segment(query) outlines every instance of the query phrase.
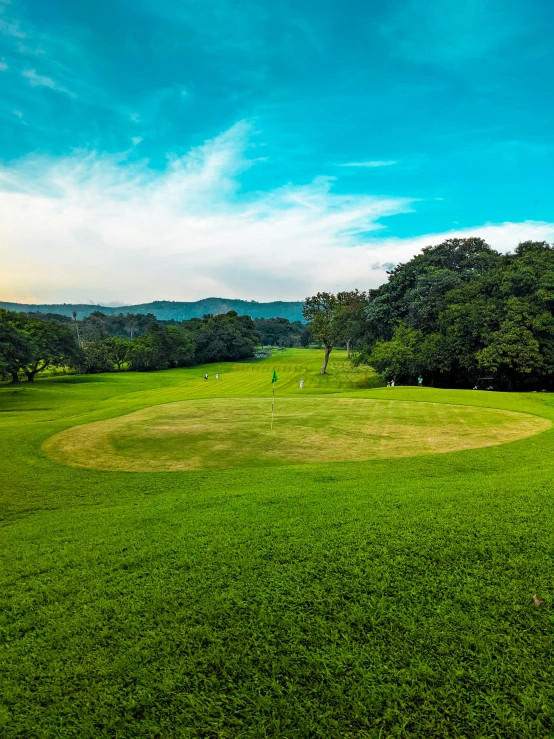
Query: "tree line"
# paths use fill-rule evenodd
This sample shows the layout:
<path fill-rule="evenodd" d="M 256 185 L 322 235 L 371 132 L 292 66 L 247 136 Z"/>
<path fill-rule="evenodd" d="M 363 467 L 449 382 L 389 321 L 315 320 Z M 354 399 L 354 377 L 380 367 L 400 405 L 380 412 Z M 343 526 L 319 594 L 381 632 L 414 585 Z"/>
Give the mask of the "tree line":
<path fill-rule="evenodd" d="M 239 316 L 235 311 L 182 321 L 159 321 L 152 315 L 107 316 L 98 311 L 81 321 L 54 314 L 22 313 L 0 310 L 0 377 L 18 382 L 25 377 L 31 383 L 38 373 L 52 367 L 71 369 L 81 373 L 97 373 L 123 370 L 152 371 L 218 361 L 234 361 L 252 357 L 260 339 L 250 316 Z"/>
<path fill-rule="evenodd" d="M 256 345 L 283 347 L 308 346 L 312 339 L 309 328 L 297 320 L 292 322 L 285 318 L 252 319 L 248 316 L 239 316 L 235 311 L 181 321 L 171 319 L 166 321 L 157 319 L 154 314 L 105 314 L 98 310 L 80 320 L 59 314 L 33 311 L 22 313 L 0 309 L 0 378 L 10 378 L 15 382 L 25 378 L 32 382 L 38 373 L 52 367 L 66 368 L 85 373 L 93 373 L 129 370 L 146 371 L 188 366 L 215 361 L 231 361 L 253 357 Z"/>
<path fill-rule="evenodd" d="M 386 379 L 412 384 L 421 375 L 430 385 L 472 387 L 482 380 L 491 385 L 507 389 L 517 388 L 552 387 L 554 382 L 554 247 L 545 242 L 526 241 L 519 244 L 513 253 L 502 254 L 494 250 L 480 237 L 449 239 L 437 246 L 427 247 L 407 263 L 398 265 L 388 273 L 388 281 L 377 289 L 336 294 L 320 293 L 305 300 L 303 316 L 310 321 L 312 334 L 326 346 L 322 370 L 325 374 L 330 351 L 337 345 L 355 346 L 353 362 L 370 364 Z"/>
<path fill-rule="evenodd" d="M 354 364 L 365 363 L 375 368 L 386 380 L 412 384 L 421 375 L 427 384 L 454 387 L 476 386 L 481 380 L 504 389 L 554 386 L 554 247 L 545 242 L 521 242 L 513 253 L 502 254 L 492 249 L 482 238 L 449 239 L 437 246 L 423 248 L 421 253 L 388 272 L 388 281 L 377 289 L 346 291 L 335 294 L 320 292 L 304 300 L 303 311 L 304 324 L 284 318 L 255 319 L 232 311 L 183 321 L 161 321 L 151 314 L 106 315 L 98 310 L 80 321 L 62 315 L 43 313 L 17 313 L 0 309 L 0 376 L 16 382 L 24 378 L 32 382 L 38 373 L 52 367 L 64 367 L 87 373 L 123 370 L 151 371 L 218 361 L 232 361 L 253 357 L 256 346 L 310 346 L 314 341 L 325 348 L 321 372 L 325 374 L 332 349 L 343 345 Z"/>

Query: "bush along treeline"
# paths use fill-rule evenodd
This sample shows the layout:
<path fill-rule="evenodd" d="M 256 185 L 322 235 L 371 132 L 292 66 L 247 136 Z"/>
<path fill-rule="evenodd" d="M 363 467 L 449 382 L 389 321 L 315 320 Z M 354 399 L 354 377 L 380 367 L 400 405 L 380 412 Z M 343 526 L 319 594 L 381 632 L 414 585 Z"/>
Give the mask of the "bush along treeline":
<path fill-rule="evenodd" d="M 288 348 L 304 346 L 308 346 L 310 342 L 306 342 L 307 337 L 305 333 L 306 327 L 299 321 L 292 322 L 285 318 L 255 318 L 254 321 L 255 328 L 259 336 L 262 347 L 266 346 Z"/>
<path fill-rule="evenodd" d="M 150 315 L 107 316 L 98 311 L 79 322 L 53 314 L 26 314 L 0 310 L 0 377 L 17 382 L 25 378 L 31 382 L 39 372 L 52 368 L 70 369 L 83 373 L 97 373 L 123 370 L 152 371 L 218 361 L 233 361 L 252 357 L 260 339 L 250 316 L 240 316 L 234 311 L 218 315 L 210 315 L 181 322 L 173 321 L 163 322 Z"/>
<path fill-rule="evenodd" d="M 362 293 L 332 295 L 321 293 L 305 300 L 304 316 L 312 321 L 312 332 L 316 338 L 324 342 L 327 356 L 333 347 L 350 339 L 356 346 L 354 361 L 371 364 L 385 379 L 413 384 L 420 375 L 427 384 L 454 387 L 494 386 L 501 389 L 550 388 L 554 386 L 554 247 L 545 242 L 522 242 L 513 253 L 499 254 L 479 238 L 447 239 L 438 246 L 425 248 L 406 264 L 400 264 L 388 273 L 388 282 L 377 289 Z"/>

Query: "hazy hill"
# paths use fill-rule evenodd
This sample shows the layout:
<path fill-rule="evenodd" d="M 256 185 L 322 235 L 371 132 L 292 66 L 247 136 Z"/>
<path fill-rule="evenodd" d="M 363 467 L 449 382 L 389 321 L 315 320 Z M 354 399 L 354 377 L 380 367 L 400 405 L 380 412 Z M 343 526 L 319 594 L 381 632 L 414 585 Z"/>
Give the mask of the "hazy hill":
<path fill-rule="evenodd" d="M 212 298 L 208 298 L 193 302 L 167 301 L 155 301 L 143 304 L 112 307 L 98 305 L 76 304 L 24 304 L 4 302 L 0 302 L 0 308 L 18 312 L 27 312 L 34 311 L 46 313 L 54 313 L 71 316 L 74 310 L 80 320 L 95 311 L 100 311 L 106 314 L 132 313 L 137 314 L 153 313 L 158 319 L 167 320 L 172 319 L 183 320 L 202 316 L 206 314 L 216 314 L 234 310 L 241 315 L 248 315 L 254 318 L 263 318 L 280 317 L 287 318 L 292 321 L 302 320 L 302 301 L 290 302 L 279 301 L 264 303 L 234 299 Z"/>

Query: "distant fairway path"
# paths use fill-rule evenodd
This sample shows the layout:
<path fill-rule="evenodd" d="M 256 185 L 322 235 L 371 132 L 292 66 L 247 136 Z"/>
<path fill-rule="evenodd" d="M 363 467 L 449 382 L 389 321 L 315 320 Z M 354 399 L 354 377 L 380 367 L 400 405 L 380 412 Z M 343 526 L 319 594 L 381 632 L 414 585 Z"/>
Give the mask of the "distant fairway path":
<path fill-rule="evenodd" d="M 272 431 L 269 423 L 270 399 L 241 398 L 209 399 L 158 405 L 116 418 L 70 428 L 50 438 L 43 446 L 44 451 L 56 461 L 74 466 L 102 470 L 139 472 L 220 469 L 302 463 L 360 461 L 381 458 L 441 453 L 500 444 L 526 437 L 550 428 L 551 422 L 547 419 L 509 411 L 448 404 L 382 399 L 308 397 L 278 397 L 276 419 Z M 216 382 L 216 390 L 224 387 Z"/>
<path fill-rule="evenodd" d="M 126 372 L 87 376 L 54 376 L 0 388 L 0 731 L 1 739 L 308 739 L 551 739 L 553 725 L 552 640 L 554 496 L 554 396 L 549 393 L 505 393 L 413 387 L 386 388 L 371 368 L 353 368 L 342 351 L 332 351 L 328 375 L 320 375 L 322 351 L 287 349 L 265 359 L 147 373 Z M 273 366 L 277 373 L 274 431 L 269 431 Z"/>

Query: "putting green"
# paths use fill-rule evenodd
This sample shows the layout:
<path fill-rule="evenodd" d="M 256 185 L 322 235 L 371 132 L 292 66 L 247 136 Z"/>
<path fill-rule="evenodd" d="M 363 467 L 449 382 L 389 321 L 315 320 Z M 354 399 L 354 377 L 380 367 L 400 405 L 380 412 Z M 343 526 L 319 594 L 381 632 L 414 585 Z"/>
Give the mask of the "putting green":
<path fill-rule="evenodd" d="M 270 427 L 271 400 L 254 398 L 210 399 L 179 402 L 154 406 L 119 417 L 70 428 L 51 437 L 43 444 L 43 450 L 55 461 L 72 466 L 99 470 L 140 472 L 220 469 L 318 462 L 358 461 L 439 453 L 496 445 L 533 435 L 552 427 L 550 420 L 521 413 L 494 409 L 436 403 L 370 399 L 316 397 L 278 398 L 273 431 Z"/>

